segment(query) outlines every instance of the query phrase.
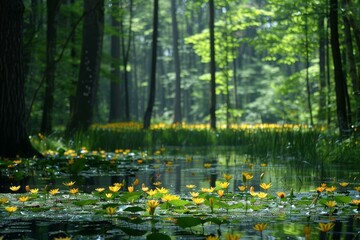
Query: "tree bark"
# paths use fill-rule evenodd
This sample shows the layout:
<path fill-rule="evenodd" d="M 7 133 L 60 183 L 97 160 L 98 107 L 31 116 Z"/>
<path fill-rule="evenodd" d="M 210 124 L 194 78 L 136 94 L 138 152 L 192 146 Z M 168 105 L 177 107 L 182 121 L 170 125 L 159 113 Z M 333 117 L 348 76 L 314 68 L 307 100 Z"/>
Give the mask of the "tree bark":
<path fill-rule="evenodd" d="M 40 131 L 45 134 L 51 133 L 52 129 L 52 114 L 54 102 L 55 78 L 56 67 L 55 60 L 56 49 L 57 31 L 57 24 L 59 12 L 61 4 L 61 0 L 47 0 L 47 30 L 46 55 L 46 59 L 45 82 L 45 94 L 43 103 L 43 107 L 41 127 Z"/>
<path fill-rule="evenodd" d="M 210 125 L 212 129 L 216 129 L 216 91 L 215 93 L 216 85 L 216 79 L 215 74 L 216 74 L 215 53 L 215 37 L 214 33 L 215 29 L 214 24 L 215 13 L 214 0 L 209 0 L 209 18 L 210 40 L 210 76 L 211 74 L 210 87 Z"/>
<path fill-rule="evenodd" d="M 172 29 L 173 37 L 172 41 L 173 47 L 173 57 L 175 72 L 175 89 L 174 110 L 174 116 L 173 123 L 181 123 L 182 121 L 181 100 L 181 87 L 180 62 L 178 46 L 178 38 L 179 38 L 177 21 L 176 12 L 176 0 L 171 0 L 171 7 L 172 25 Z"/>
<path fill-rule="evenodd" d="M 95 108 L 96 100 L 97 87 L 99 79 L 101 56 L 102 50 L 104 18 L 104 0 L 84 0 L 84 11 L 87 13 L 84 18 L 81 59 L 79 76 L 76 93 L 74 106 L 73 110 L 70 114 L 69 122 L 67 128 L 67 133 L 70 134 L 76 131 L 86 131 L 91 125 L 93 117 L 93 112 Z"/>
<path fill-rule="evenodd" d="M 144 119 L 144 126 L 143 124 L 144 129 L 149 129 L 150 127 L 151 121 L 151 117 L 154 105 L 155 100 L 156 80 L 156 73 L 157 53 L 157 49 L 158 27 L 158 0 L 154 0 L 153 19 L 153 28 L 152 45 L 151 70 L 150 77 L 150 81 L 149 98 L 147 108 L 145 112 Z"/>
<path fill-rule="evenodd" d="M 342 66 L 340 49 L 338 27 L 338 0 L 330 0 L 330 26 L 331 34 L 330 38 L 332 50 L 333 61 L 334 67 L 335 87 L 337 110 L 338 125 L 340 136 L 345 138 L 349 132 L 349 119 L 347 115 L 346 96 L 346 80 L 345 82 Z"/>
<path fill-rule="evenodd" d="M 326 36 L 325 31 L 328 31 L 325 27 L 324 18 L 324 16 L 320 14 L 319 17 L 318 21 L 319 37 L 319 99 L 318 122 L 322 124 L 326 121 L 326 77 L 325 79 L 326 73 L 326 41 Z"/>
<path fill-rule="evenodd" d="M 22 0 L 13 0 L 11 1 L 0 1 L 0 78 L 0 137 L 0 157 L 5 158 L 26 157 L 41 156 L 41 154 L 34 149 L 31 144 L 27 133 L 25 117 L 24 79 L 22 34 L 23 28 L 23 20 L 24 6 Z"/>

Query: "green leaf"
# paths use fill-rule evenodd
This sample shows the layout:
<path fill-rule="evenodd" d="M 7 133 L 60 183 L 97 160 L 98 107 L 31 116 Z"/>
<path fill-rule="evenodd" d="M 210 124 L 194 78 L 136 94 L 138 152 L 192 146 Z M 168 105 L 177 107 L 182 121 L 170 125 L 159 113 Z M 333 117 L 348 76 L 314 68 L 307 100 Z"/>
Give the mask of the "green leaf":
<path fill-rule="evenodd" d="M 339 203 L 349 204 L 352 200 L 352 198 L 348 196 L 336 196 L 335 195 L 334 200 Z"/>
<path fill-rule="evenodd" d="M 77 201 L 73 202 L 74 205 L 82 207 L 82 206 L 89 205 L 94 205 L 99 201 L 97 200 L 79 200 L 81 201 Z"/>
<path fill-rule="evenodd" d="M 225 219 L 219 218 L 212 217 L 214 218 L 209 218 L 205 219 L 205 222 L 211 222 L 216 224 L 219 225 L 226 223 L 229 223 L 229 221 Z"/>
<path fill-rule="evenodd" d="M 177 207 L 182 207 L 186 205 L 190 204 L 189 201 L 179 199 L 177 200 L 173 200 L 169 201 L 170 204 Z"/>
<path fill-rule="evenodd" d="M 145 209 L 137 206 L 133 207 L 129 207 L 124 209 L 123 211 L 126 211 L 134 213 L 136 212 L 147 211 Z"/>
<path fill-rule="evenodd" d="M 136 224 L 141 224 L 148 221 L 149 220 L 145 220 L 138 217 L 134 218 L 124 217 L 118 217 L 119 220 L 122 220 L 129 223 Z"/>
<path fill-rule="evenodd" d="M 171 240 L 171 237 L 165 234 L 161 233 L 152 233 L 148 235 L 147 234 L 146 239 L 149 240 Z"/>
<path fill-rule="evenodd" d="M 189 217 L 179 217 L 181 218 L 177 218 L 176 223 L 179 226 L 183 228 L 192 227 L 199 225 L 202 223 L 200 219 L 199 218 Z"/>
<path fill-rule="evenodd" d="M 142 236 L 146 234 L 147 232 L 147 230 L 135 229 L 130 228 L 126 227 L 120 227 L 121 230 L 125 233 L 130 236 Z"/>

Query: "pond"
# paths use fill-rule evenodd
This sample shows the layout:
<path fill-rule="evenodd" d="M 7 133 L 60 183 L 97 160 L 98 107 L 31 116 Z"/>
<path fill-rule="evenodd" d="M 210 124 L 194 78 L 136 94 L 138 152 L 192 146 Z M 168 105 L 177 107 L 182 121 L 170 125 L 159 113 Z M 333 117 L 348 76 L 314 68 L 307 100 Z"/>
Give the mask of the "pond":
<path fill-rule="evenodd" d="M 132 239 L 235 239 L 239 236 L 243 239 L 360 239 L 359 206 L 360 167 L 356 164 L 352 165 L 336 165 L 318 161 L 310 162 L 289 157 L 261 158 L 245 155 L 236 148 L 171 148 L 152 151 L 154 154 L 139 151 L 121 150 L 114 153 L 80 151 L 79 153 L 69 152 L 40 160 L 19 162 L 1 172 L 0 195 L 0 239 L 70 239 Z M 20 186 L 20 190 L 14 191 L 10 190 L 10 186 Z M 16 211 L 12 212 L 4 209 L 8 207 L 17 207 Z M 118 191 L 110 190 L 109 186 L 120 186 Z M 28 189 L 40 189 L 33 194 Z M 55 189 L 60 189 L 54 195 L 50 192 Z M 24 201 L 20 201 L 19 197 L 29 197 Z M 151 205 L 150 200 L 157 201 L 155 205 Z M 69 189 L 79 189 L 75 193 Z"/>

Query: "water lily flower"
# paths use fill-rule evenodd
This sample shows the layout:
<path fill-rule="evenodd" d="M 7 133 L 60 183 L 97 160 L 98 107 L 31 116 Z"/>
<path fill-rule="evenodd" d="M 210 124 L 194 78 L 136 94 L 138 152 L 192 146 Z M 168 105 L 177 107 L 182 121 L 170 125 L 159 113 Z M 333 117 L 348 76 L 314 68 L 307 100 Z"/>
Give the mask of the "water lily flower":
<path fill-rule="evenodd" d="M 349 182 L 341 182 L 338 184 L 342 187 L 347 187 L 349 184 Z"/>
<path fill-rule="evenodd" d="M 112 199 L 113 194 L 111 193 L 107 193 L 105 194 L 106 198 L 110 199 L 111 197 Z"/>
<path fill-rule="evenodd" d="M 148 207 L 147 209 L 150 215 L 153 216 L 155 211 L 155 210 L 159 205 L 160 204 L 158 200 L 148 200 L 146 204 Z"/>
<path fill-rule="evenodd" d="M 142 191 L 146 192 L 150 189 L 147 187 L 146 187 L 144 183 L 142 183 Z"/>
<path fill-rule="evenodd" d="M 12 213 L 17 211 L 17 207 L 15 206 L 7 206 L 6 208 L 5 206 L 5 211 L 6 211 L 11 214 Z"/>
<path fill-rule="evenodd" d="M 112 185 L 115 186 L 116 186 L 120 188 L 121 189 L 124 185 L 124 183 L 119 183 L 117 182 Z"/>
<path fill-rule="evenodd" d="M 225 236 L 225 240 L 240 240 L 240 235 L 236 234 L 226 234 Z"/>
<path fill-rule="evenodd" d="M 196 185 L 186 185 L 186 188 L 191 189 L 197 188 L 196 187 Z"/>
<path fill-rule="evenodd" d="M 242 172 L 243 182 L 245 183 L 247 181 L 252 179 L 253 177 L 254 176 L 250 173 L 246 172 Z"/>
<path fill-rule="evenodd" d="M 246 190 L 246 186 L 238 186 L 238 189 L 242 192 Z"/>
<path fill-rule="evenodd" d="M 111 216 L 115 214 L 117 209 L 114 207 L 107 207 L 106 210 L 107 214 L 109 214 Z"/>
<path fill-rule="evenodd" d="M 360 199 L 353 199 L 351 202 L 356 205 L 359 205 L 360 203 Z"/>
<path fill-rule="evenodd" d="M 29 200 L 29 197 L 27 196 L 22 196 L 17 199 L 21 202 L 24 203 Z"/>
<path fill-rule="evenodd" d="M 30 189 L 30 192 L 33 194 L 37 194 L 39 190 L 38 188 L 33 188 L 35 189 Z"/>
<path fill-rule="evenodd" d="M 194 198 L 198 197 L 199 195 L 199 193 L 197 192 L 190 192 L 190 195 Z"/>
<path fill-rule="evenodd" d="M 255 224 L 253 228 L 257 231 L 261 232 L 265 230 L 267 228 L 268 224 L 269 223 L 257 223 L 259 224 Z"/>
<path fill-rule="evenodd" d="M 4 197 L 0 197 L 0 204 L 3 204 L 8 202 L 10 200 L 8 198 Z"/>
<path fill-rule="evenodd" d="M 169 192 L 169 190 L 163 187 L 161 188 L 156 188 L 156 190 L 160 193 L 165 194 Z"/>
<path fill-rule="evenodd" d="M 211 193 L 216 189 L 213 187 L 209 187 L 211 188 L 201 188 L 201 191 L 205 193 Z"/>
<path fill-rule="evenodd" d="M 59 189 L 58 188 L 56 189 L 51 189 L 49 192 L 50 194 L 54 196 L 55 195 L 59 193 Z"/>
<path fill-rule="evenodd" d="M 159 181 L 155 182 L 152 184 L 157 187 L 159 187 L 162 183 Z"/>
<path fill-rule="evenodd" d="M 330 222 L 328 223 L 324 223 L 320 222 L 319 225 L 319 230 L 326 233 L 327 232 L 328 232 L 333 228 L 335 224 Z"/>
<path fill-rule="evenodd" d="M 153 189 L 150 190 L 146 192 L 149 196 L 154 196 L 157 192 L 156 188 L 155 190 Z"/>
<path fill-rule="evenodd" d="M 15 192 L 19 190 L 21 186 L 12 186 L 11 185 L 10 190 Z"/>
<path fill-rule="evenodd" d="M 262 189 L 266 190 L 270 189 L 272 184 L 270 183 L 261 183 L 260 186 Z"/>
<path fill-rule="evenodd" d="M 119 185 L 114 185 L 116 186 L 110 186 L 108 187 L 110 191 L 114 193 L 118 192 L 121 188 Z"/>
<path fill-rule="evenodd" d="M 335 186 L 331 186 L 331 187 L 326 188 L 326 192 L 329 193 L 333 193 L 337 188 Z"/>
<path fill-rule="evenodd" d="M 78 188 L 71 188 L 69 191 L 71 194 L 76 195 L 78 192 Z"/>
<path fill-rule="evenodd" d="M 139 183 L 139 179 L 135 179 L 133 183 L 133 186 L 137 186 Z"/>
<path fill-rule="evenodd" d="M 166 202 L 174 200 L 179 200 L 180 198 L 180 196 L 168 194 L 164 195 L 161 199 L 162 199 L 162 201 Z"/>
<path fill-rule="evenodd" d="M 256 195 L 261 199 L 266 198 L 268 194 L 263 192 L 260 192 Z"/>
<path fill-rule="evenodd" d="M 260 166 L 262 167 L 266 167 L 267 165 L 267 163 L 261 163 Z"/>
<path fill-rule="evenodd" d="M 70 240 L 73 238 L 69 237 L 56 237 L 52 240 Z"/>
<path fill-rule="evenodd" d="M 322 186 L 318 187 L 317 186 L 316 191 L 319 193 L 323 192 L 326 188 L 327 187 L 320 187 Z"/>
<path fill-rule="evenodd" d="M 328 201 L 325 203 L 326 205 L 327 206 L 330 208 L 334 208 L 337 204 L 336 201 Z"/>
<path fill-rule="evenodd" d="M 128 192 L 131 193 L 134 191 L 134 186 L 128 186 Z"/>
<path fill-rule="evenodd" d="M 320 187 L 322 187 L 326 188 L 327 186 L 327 184 L 325 183 L 321 183 Z"/>
<path fill-rule="evenodd" d="M 286 194 L 283 192 L 276 192 L 276 195 L 280 198 L 285 198 Z"/>
<path fill-rule="evenodd" d="M 95 190 L 100 193 L 104 191 L 106 189 L 104 188 L 96 188 Z"/>
<path fill-rule="evenodd" d="M 224 190 L 220 189 L 222 190 L 218 190 L 217 192 L 219 197 L 222 198 L 224 194 Z"/>
<path fill-rule="evenodd" d="M 205 199 L 203 198 L 192 198 L 192 200 L 196 205 L 200 205 L 200 204 L 204 203 Z"/>
<path fill-rule="evenodd" d="M 229 182 L 222 182 L 218 184 L 220 185 L 219 186 L 224 189 L 227 189 L 230 184 Z"/>
<path fill-rule="evenodd" d="M 354 189 L 360 193 L 360 186 L 356 186 Z"/>
<path fill-rule="evenodd" d="M 216 236 L 210 235 L 211 236 L 207 236 L 206 239 L 207 240 L 216 240 L 220 239 Z"/>
<path fill-rule="evenodd" d="M 211 166 L 211 163 L 204 163 L 203 167 L 204 165 L 204 168 L 211 168 L 212 164 Z"/>
<path fill-rule="evenodd" d="M 72 187 L 75 183 L 75 181 L 71 181 L 69 182 L 64 182 L 63 185 L 68 187 Z"/>
<path fill-rule="evenodd" d="M 226 181 L 230 181 L 233 177 L 232 175 L 224 173 L 224 177 Z"/>

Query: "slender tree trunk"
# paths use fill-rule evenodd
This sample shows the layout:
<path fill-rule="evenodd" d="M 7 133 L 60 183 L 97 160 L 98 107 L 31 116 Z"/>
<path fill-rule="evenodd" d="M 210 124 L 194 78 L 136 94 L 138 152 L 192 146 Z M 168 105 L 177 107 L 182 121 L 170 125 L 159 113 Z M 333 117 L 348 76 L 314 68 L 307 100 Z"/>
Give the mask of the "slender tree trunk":
<path fill-rule="evenodd" d="M 120 42 L 119 33 L 118 33 L 111 36 L 111 47 L 110 52 L 112 59 L 111 65 L 110 88 L 110 103 L 109 122 L 116 122 L 121 120 L 121 85 L 120 80 L 121 82 L 120 63 Z M 110 18 L 111 25 L 116 31 L 120 32 L 120 23 L 117 19 L 118 14 L 119 10 L 119 2 L 119 0 L 112 1 L 112 10 Z"/>
<path fill-rule="evenodd" d="M 326 72 L 326 51 L 325 47 L 326 47 L 325 31 L 327 31 L 327 29 L 325 29 L 324 16 L 320 14 L 319 17 L 318 21 L 319 37 L 319 103 L 318 118 L 318 122 L 320 123 L 324 123 L 326 119 L 326 78 L 325 80 Z"/>
<path fill-rule="evenodd" d="M 158 4 L 159 6 L 158 0 L 154 0 L 153 19 L 153 30 L 152 43 L 151 68 L 150 79 L 149 98 L 147 108 L 145 112 L 144 119 L 144 129 L 148 129 L 150 128 L 151 120 L 151 116 L 152 114 L 155 101 L 156 79 L 156 73 L 157 53 L 157 49 L 158 27 Z"/>
<path fill-rule="evenodd" d="M 43 103 L 43 107 L 41 127 L 40 131 L 43 133 L 50 133 L 52 130 L 52 114 L 54 102 L 55 78 L 56 67 L 55 60 L 56 49 L 57 33 L 57 25 L 60 7 L 61 5 L 61 0 L 47 0 L 47 31 L 46 60 L 45 83 L 45 94 Z"/>
<path fill-rule="evenodd" d="M 84 0 L 84 11 L 89 13 L 85 15 L 83 30 L 83 39 L 81 57 L 80 70 L 75 99 L 76 99 L 73 111 L 70 113 L 70 117 L 67 129 L 68 135 L 76 131 L 86 131 L 92 122 L 96 99 L 97 87 L 99 79 L 101 57 L 103 36 L 104 16 L 104 0 Z"/>
<path fill-rule="evenodd" d="M 215 13 L 214 0 L 209 0 L 209 18 L 210 40 L 210 72 L 211 76 L 210 85 L 210 125 L 212 129 L 216 129 L 216 91 L 215 93 L 216 85 L 216 80 L 215 76 L 216 72 L 215 55 L 215 36 L 214 32 L 215 30 L 214 23 Z"/>
<path fill-rule="evenodd" d="M 172 25 L 172 29 L 173 37 L 172 41 L 173 45 L 173 57 L 175 72 L 175 90 L 174 111 L 174 116 L 173 123 L 181 123 L 182 121 L 181 100 L 181 87 L 180 62 L 178 46 L 178 29 L 176 13 L 176 0 L 171 0 L 171 7 Z"/>
<path fill-rule="evenodd" d="M 340 136 L 345 137 L 349 134 L 349 122 L 347 114 L 346 99 L 346 80 L 345 82 L 342 66 L 340 49 L 338 27 L 338 0 L 330 0 L 330 20 L 331 38 L 330 38 L 332 50 L 333 59 L 334 67 L 335 87 L 337 110 L 338 124 Z"/>
<path fill-rule="evenodd" d="M 25 110 L 24 87 L 23 49 L 22 35 L 23 31 L 23 20 L 24 6 L 22 0 L 14 0 L 10 1 L 0 1 L 0 27 L 1 31 L 0 38 L 0 105 L 1 112 L 0 117 L 0 158 L 31 157 L 41 155 L 32 146 L 29 140 L 26 127 Z"/>

